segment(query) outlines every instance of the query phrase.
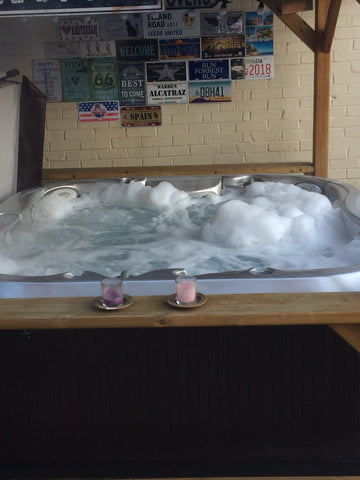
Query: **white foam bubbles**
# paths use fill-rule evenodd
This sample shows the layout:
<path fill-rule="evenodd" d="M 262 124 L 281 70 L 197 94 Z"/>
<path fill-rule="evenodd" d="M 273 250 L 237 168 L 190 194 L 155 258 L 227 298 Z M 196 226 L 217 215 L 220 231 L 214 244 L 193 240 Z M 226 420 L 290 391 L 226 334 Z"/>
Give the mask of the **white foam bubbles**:
<path fill-rule="evenodd" d="M 131 207 L 152 209 L 159 212 L 164 211 L 171 211 L 180 207 L 185 208 L 190 204 L 190 196 L 185 192 L 177 190 L 173 185 L 167 182 L 161 182 L 154 187 L 145 185 L 140 182 L 132 182 L 129 184 L 123 183 L 110 185 L 105 187 L 99 191 L 95 191 L 88 195 L 90 200 L 96 203 L 108 204 Z"/>
<path fill-rule="evenodd" d="M 193 197 L 164 181 L 152 188 L 139 182 L 106 185 L 71 200 L 53 196 L 44 197 L 36 207 L 36 223 L 21 226 L 14 234 L 11 244 L 0 251 L 0 272 L 4 273 L 40 276 L 65 272 L 81 275 L 85 271 L 93 271 L 107 275 L 118 275 L 123 270 L 129 270 L 132 275 L 165 268 L 183 268 L 195 275 L 233 270 L 245 270 L 253 267 L 287 269 L 311 269 L 343 266 L 358 262 L 360 242 L 349 235 L 341 210 L 333 206 L 327 197 L 318 193 L 306 191 L 294 185 L 276 182 L 254 182 L 244 189 L 231 189 L 220 196 Z"/>
<path fill-rule="evenodd" d="M 223 243 L 229 246 L 254 253 L 253 249 L 272 251 L 271 255 L 281 255 L 280 249 L 285 249 L 284 253 L 288 255 L 299 247 L 311 249 L 315 252 L 321 252 L 324 248 L 328 248 L 348 241 L 341 209 L 334 208 L 328 198 L 320 194 L 303 190 L 293 185 L 270 182 L 258 182 L 250 184 L 245 193 L 240 199 L 230 201 L 221 207 L 214 218 L 203 227 L 203 239 L 208 242 Z"/>

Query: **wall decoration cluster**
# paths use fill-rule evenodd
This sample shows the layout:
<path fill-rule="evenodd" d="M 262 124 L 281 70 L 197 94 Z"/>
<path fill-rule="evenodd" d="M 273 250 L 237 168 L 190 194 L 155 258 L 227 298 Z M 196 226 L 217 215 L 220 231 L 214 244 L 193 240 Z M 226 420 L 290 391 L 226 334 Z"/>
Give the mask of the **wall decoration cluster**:
<path fill-rule="evenodd" d="M 81 102 L 82 114 L 86 110 L 83 103 L 89 102 L 87 111 L 98 111 L 93 121 L 117 119 L 116 115 L 99 115 L 108 104 L 114 113 L 114 101 L 118 107 L 149 107 L 172 103 L 199 103 L 231 101 L 231 91 L 232 81 L 252 79 L 268 79 L 273 77 L 273 12 L 267 11 L 260 16 L 255 12 L 205 12 L 186 10 L 174 10 L 161 12 L 106 15 L 74 18 L 59 18 L 57 24 L 57 42 L 44 44 L 44 59 L 32 60 L 33 81 L 46 96 L 48 102 Z M 79 115 L 80 120 L 84 120 L 84 115 Z"/>

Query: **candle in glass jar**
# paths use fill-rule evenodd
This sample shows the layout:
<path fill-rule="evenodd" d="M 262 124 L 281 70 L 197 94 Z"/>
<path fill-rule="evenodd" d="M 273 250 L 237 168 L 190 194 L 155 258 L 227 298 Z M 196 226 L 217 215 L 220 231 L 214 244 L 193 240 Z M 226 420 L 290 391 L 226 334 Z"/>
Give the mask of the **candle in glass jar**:
<path fill-rule="evenodd" d="M 180 304 L 191 304 L 195 303 L 196 299 L 196 278 L 191 276 L 179 276 L 176 280 L 176 292 L 177 302 Z"/>
<path fill-rule="evenodd" d="M 123 289 L 122 280 L 118 278 L 106 278 L 101 281 L 102 297 L 103 301 L 106 306 L 115 306 L 120 305 L 123 301 Z"/>

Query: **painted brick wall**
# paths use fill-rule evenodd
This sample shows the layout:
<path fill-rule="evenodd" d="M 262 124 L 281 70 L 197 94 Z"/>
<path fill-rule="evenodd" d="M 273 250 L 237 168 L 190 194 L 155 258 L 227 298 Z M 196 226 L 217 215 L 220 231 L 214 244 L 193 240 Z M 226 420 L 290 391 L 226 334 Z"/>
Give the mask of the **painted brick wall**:
<path fill-rule="evenodd" d="M 232 102 L 203 105 L 170 105 L 162 107 L 163 125 L 158 127 L 121 128 L 118 122 L 104 122 L 95 124 L 79 123 L 77 119 L 77 105 L 73 103 L 51 103 L 47 105 L 44 163 L 44 168 L 131 166 L 264 162 L 285 162 L 310 161 L 312 157 L 312 138 L 313 54 L 300 40 L 275 17 L 275 77 L 271 80 L 233 81 Z M 331 95 L 329 173 L 330 178 L 347 181 L 360 187 L 360 5 L 354 0 L 343 0 L 333 46 L 332 83 Z M 56 41 L 56 27 L 51 17 L 25 20 L 17 19 L 0 19 L 0 71 L 17 68 L 25 75 L 32 79 L 31 60 L 44 58 L 43 42 Z M 234 10 L 256 10 L 258 2 L 254 0 L 234 0 L 230 7 Z M 313 12 L 307 12 L 302 15 L 306 21 L 313 25 Z"/>

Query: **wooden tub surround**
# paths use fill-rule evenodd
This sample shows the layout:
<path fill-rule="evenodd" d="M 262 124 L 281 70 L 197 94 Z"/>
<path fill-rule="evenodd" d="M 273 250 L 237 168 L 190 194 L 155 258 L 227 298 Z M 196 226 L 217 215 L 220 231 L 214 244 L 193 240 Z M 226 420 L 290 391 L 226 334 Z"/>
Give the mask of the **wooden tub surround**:
<path fill-rule="evenodd" d="M 340 293 L 313 293 L 210 295 L 202 307 L 191 309 L 178 309 L 167 305 L 165 296 L 136 296 L 134 304 L 125 310 L 101 312 L 93 306 L 93 298 L 41 298 L 0 300 L 0 385 L 0 478 L 142 478 L 274 476 L 360 476 L 360 292 Z"/>
<path fill-rule="evenodd" d="M 190 309 L 177 309 L 168 305 L 164 296 L 136 296 L 134 304 L 125 310 L 101 311 L 94 307 L 92 298 L 85 297 L 67 298 L 0 299 L 0 330 L 35 330 L 127 328 L 204 327 L 306 325 L 329 325 L 360 353 L 360 292 L 332 293 L 292 293 L 207 295 L 207 303 L 198 308 Z M 351 338 L 346 332 L 353 332 Z"/>

